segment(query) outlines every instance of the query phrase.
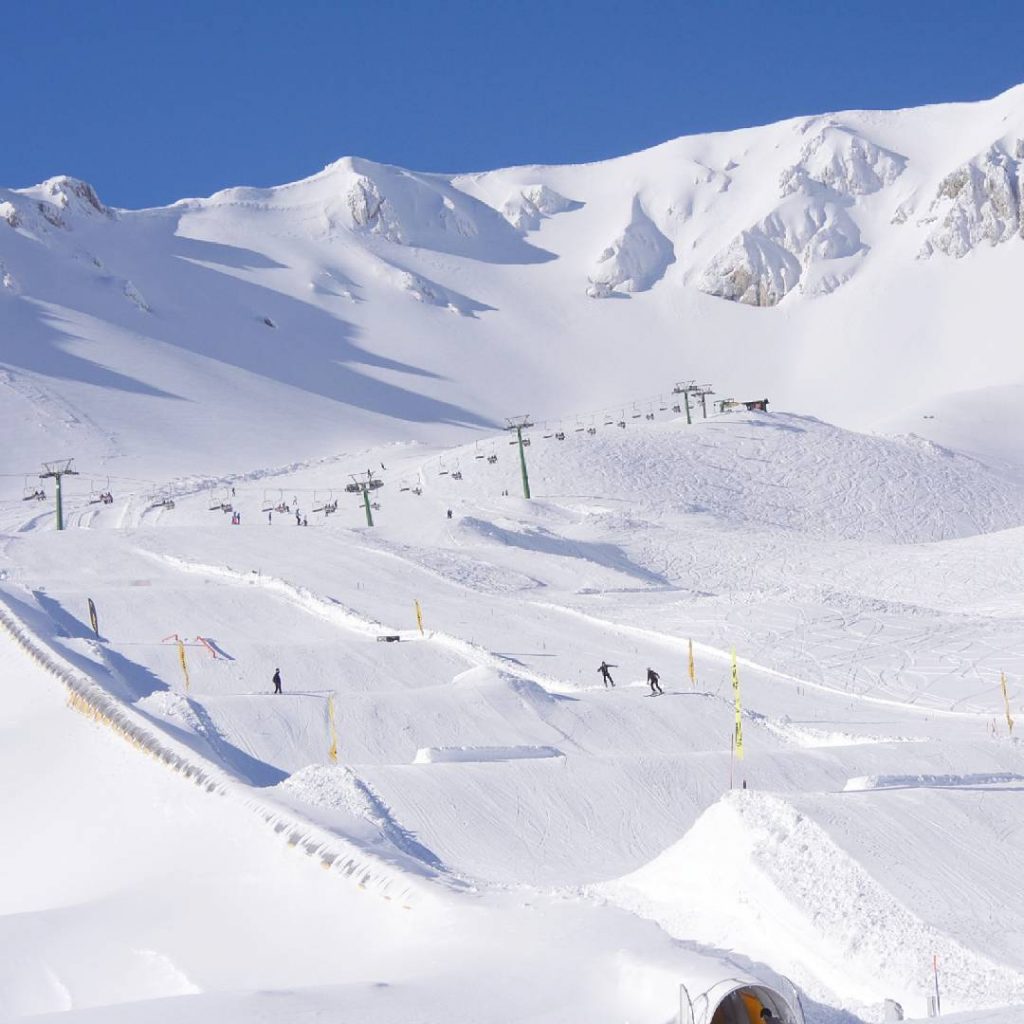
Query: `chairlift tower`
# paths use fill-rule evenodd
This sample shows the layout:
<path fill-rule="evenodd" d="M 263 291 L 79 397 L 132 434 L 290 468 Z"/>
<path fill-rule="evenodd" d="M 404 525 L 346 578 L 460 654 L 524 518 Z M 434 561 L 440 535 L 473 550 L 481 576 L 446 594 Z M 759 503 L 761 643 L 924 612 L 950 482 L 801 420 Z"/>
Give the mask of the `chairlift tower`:
<path fill-rule="evenodd" d="M 689 397 L 696 387 L 696 382 L 693 380 L 676 383 L 673 389 L 673 394 L 682 394 L 684 401 L 686 418 L 688 426 L 692 424 L 691 410 Z"/>
<path fill-rule="evenodd" d="M 531 495 L 525 456 L 523 434 L 523 430 L 534 425 L 528 415 L 506 418 L 507 425 L 505 429 L 516 432 L 516 441 L 509 443 L 518 444 L 524 498 L 530 499 Z"/>
<path fill-rule="evenodd" d="M 703 418 L 707 419 L 706 404 L 706 397 L 714 393 L 710 384 L 698 384 L 693 380 L 676 382 L 672 394 L 682 394 L 684 401 L 687 424 L 692 424 L 690 396 L 700 397 L 702 408 Z"/>
<path fill-rule="evenodd" d="M 383 486 L 383 481 L 373 477 L 372 471 L 368 470 L 365 474 L 349 474 L 354 484 L 348 485 L 346 489 L 351 489 L 362 493 L 367 526 L 373 527 L 374 525 L 369 494 L 371 490 Z"/>
<path fill-rule="evenodd" d="M 51 478 L 55 479 L 55 495 L 57 528 L 58 532 L 64 529 L 62 501 L 62 478 L 66 475 L 78 475 L 78 472 L 70 468 L 74 459 L 68 459 L 43 463 L 43 472 L 38 475 L 41 480 Z"/>
<path fill-rule="evenodd" d="M 714 394 L 713 387 L 709 384 L 696 385 L 693 390 L 693 394 L 701 398 L 702 414 L 703 419 L 707 419 L 707 413 L 706 400 L 708 396 Z"/>

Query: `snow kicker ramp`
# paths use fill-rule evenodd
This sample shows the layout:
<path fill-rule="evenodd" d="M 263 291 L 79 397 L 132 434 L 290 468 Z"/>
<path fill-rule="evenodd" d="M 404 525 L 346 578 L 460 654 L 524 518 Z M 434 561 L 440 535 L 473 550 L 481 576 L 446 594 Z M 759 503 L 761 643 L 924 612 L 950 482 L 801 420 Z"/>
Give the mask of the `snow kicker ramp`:
<path fill-rule="evenodd" d="M 951 1010 L 1003 1005 L 1024 1000 L 1024 973 L 1004 967 L 928 924 L 884 888 L 815 821 L 775 795 L 736 790 L 708 809 L 684 838 L 637 872 L 594 888 L 614 902 L 660 924 L 672 935 L 723 948 L 735 948 L 791 974 L 811 998 L 874 1012 L 887 996 L 909 1005 L 925 1005 L 933 954 L 941 966 L 945 1007 Z"/>

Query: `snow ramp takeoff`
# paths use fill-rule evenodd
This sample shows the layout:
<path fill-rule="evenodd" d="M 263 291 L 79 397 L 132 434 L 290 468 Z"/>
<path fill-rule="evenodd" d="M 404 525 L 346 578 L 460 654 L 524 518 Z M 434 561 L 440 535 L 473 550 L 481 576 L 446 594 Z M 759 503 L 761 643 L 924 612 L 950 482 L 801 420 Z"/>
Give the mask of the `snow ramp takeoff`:
<path fill-rule="evenodd" d="M 922 1005 L 933 954 L 942 966 L 945 1007 L 958 1010 L 1024 1001 L 1024 975 L 981 955 L 923 920 L 875 880 L 851 854 L 837 844 L 823 826 L 778 796 L 738 790 L 725 796 L 705 812 L 683 838 L 640 870 L 595 889 L 618 905 L 657 922 L 672 935 L 705 945 L 731 949 L 790 974 L 811 998 L 873 1015 L 888 996 L 910 1005 Z M 731 1024 L 733 1017 L 711 1017 L 708 1024 Z"/>

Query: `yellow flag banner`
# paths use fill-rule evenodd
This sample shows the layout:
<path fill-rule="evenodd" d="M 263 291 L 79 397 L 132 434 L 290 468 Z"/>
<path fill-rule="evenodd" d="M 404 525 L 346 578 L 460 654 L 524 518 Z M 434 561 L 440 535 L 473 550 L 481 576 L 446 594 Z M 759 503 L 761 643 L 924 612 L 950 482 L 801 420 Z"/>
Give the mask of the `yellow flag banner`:
<path fill-rule="evenodd" d="M 416 619 L 420 634 L 423 635 L 424 631 L 423 626 L 422 612 L 420 603 L 417 599 L 415 602 Z"/>
<path fill-rule="evenodd" d="M 185 681 L 185 691 L 189 693 L 190 685 L 190 680 L 186 657 L 185 648 L 184 643 L 179 639 L 177 643 L 178 646 L 179 658 Z"/>
<path fill-rule="evenodd" d="M 741 713 L 741 700 L 737 661 L 735 651 L 732 651 L 732 682 L 735 706 L 735 754 L 738 759 L 743 759 L 743 743 Z"/>
<path fill-rule="evenodd" d="M 1014 721 L 1011 715 L 1010 706 L 1008 695 L 1005 673 L 1001 671 L 1001 686 L 1004 699 L 1006 717 L 1010 734 L 1012 735 Z"/>
<path fill-rule="evenodd" d="M 328 720 L 330 744 L 328 754 L 329 759 L 332 764 L 337 764 L 337 738 L 335 718 L 335 705 L 334 696 L 333 694 L 328 697 Z"/>
<path fill-rule="evenodd" d="M 696 678 L 694 656 L 692 638 L 688 643 L 688 672 L 691 685 L 696 686 Z"/>

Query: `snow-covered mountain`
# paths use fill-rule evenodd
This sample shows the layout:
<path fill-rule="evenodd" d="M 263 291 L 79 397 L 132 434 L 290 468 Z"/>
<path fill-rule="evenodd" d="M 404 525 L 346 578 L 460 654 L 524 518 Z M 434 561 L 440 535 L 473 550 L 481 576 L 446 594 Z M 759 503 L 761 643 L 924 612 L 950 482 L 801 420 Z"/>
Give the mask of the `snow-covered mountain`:
<path fill-rule="evenodd" d="M 304 181 L 134 212 L 108 208 L 90 185 L 63 177 L 0 198 L 0 823 L 0 1021 L 407 1024 L 762 1024 L 861 1024 L 924 1015 L 936 994 L 956 1024 L 1020 1024 L 1024 994 L 1019 888 L 1024 652 L 1024 462 L 1018 448 L 1024 380 L 1015 295 L 1024 265 L 1021 200 L 1024 87 L 985 103 L 883 113 L 847 112 L 670 143 L 607 163 L 437 176 L 346 158 Z M 39 481 L 39 460 L 74 457 L 80 475 L 63 479 L 63 532 L 55 530 L 52 477 Z M 771 399 L 768 411 L 714 407 L 673 388 L 684 380 L 713 384 L 717 399 Z M 511 448 L 504 417 L 528 413 L 527 448 Z"/>
<path fill-rule="evenodd" d="M 588 166 L 522 167 L 464 175 L 423 174 L 349 157 L 302 181 L 269 189 L 236 188 L 157 210 L 109 209 L 89 184 L 61 176 L 29 189 L 0 190 L 0 325 L 4 427 L 19 423 L 18 467 L 63 451 L 136 472 L 162 440 L 168 472 L 210 471 L 204 424 L 215 420 L 242 462 L 286 461 L 299 446 L 313 455 L 384 439 L 450 439 L 465 431 L 490 432 L 518 412 L 553 421 L 667 392 L 681 378 L 710 382 L 722 397 L 759 397 L 860 428 L 893 422 L 926 433 L 980 389 L 1000 389 L 1024 380 L 1024 355 L 1016 340 L 1016 283 L 1024 270 L 1024 86 L 986 102 L 887 112 L 855 111 L 801 118 L 741 131 L 677 139 L 644 152 Z M 1013 423 L 1018 402 L 995 400 Z"/>

